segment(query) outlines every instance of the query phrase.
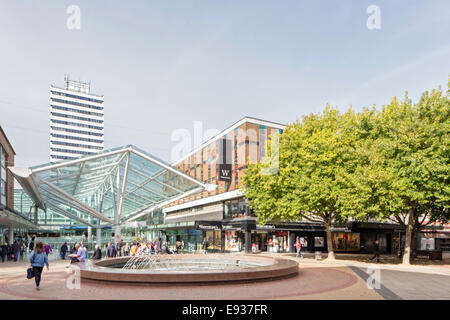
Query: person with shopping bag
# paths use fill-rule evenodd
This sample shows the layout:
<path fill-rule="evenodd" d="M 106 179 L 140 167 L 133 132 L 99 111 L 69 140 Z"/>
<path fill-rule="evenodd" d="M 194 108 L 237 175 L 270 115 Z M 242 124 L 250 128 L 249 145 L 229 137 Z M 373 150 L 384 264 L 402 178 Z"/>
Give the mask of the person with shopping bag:
<path fill-rule="evenodd" d="M 30 256 L 30 260 L 32 271 L 32 275 L 34 276 L 36 285 L 36 290 L 40 290 L 39 286 L 41 281 L 41 276 L 44 265 L 44 263 L 47 267 L 47 270 L 49 270 L 49 264 L 47 255 L 44 250 L 42 242 L 37 242 L 33 251 L 32 252 Z"/>

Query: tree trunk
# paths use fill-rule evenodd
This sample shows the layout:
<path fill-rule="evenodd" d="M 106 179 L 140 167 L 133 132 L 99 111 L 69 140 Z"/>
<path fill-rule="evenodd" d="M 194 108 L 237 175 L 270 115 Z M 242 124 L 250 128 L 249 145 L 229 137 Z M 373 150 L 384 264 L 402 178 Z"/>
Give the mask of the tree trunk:
<path fill-rule="evenodd" d="M 404 265 L 408 265 L 410 264 L 412 235 L 414 226 L 414 208 L 411 208 L 408 214 L 408 219 L 406 227 L 406 234 L 404 251 L 402 264 Z"/>
<path fill-rule="evenodd" d="M 327 260 L 335 260 L 335 256 L 333 247 L 332 238 L 331 225 L 331 221 L 329 221 L 325 223 L 326 233 L 327 241 L 328 255 Z"/>
<path fill-rule="evenodd" d="M 411 246 L 411 259 L 413 260 L 417 258 L 417 243 L 418 229 L 414 227 L 413 230 L 411 240 L 412 241 Z"/>

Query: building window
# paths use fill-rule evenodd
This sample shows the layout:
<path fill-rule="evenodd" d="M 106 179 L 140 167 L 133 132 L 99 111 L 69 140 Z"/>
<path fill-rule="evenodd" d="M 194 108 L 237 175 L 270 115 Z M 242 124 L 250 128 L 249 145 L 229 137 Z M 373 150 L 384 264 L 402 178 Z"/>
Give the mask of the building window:
<path fill-rule="evenodd" d="M 228 219 L 243 218 L 245 217 L 246 205 L 244 198 L 239 198 L 241 199 L 236 199 L 225 201 L 224 206 L 224 219 Z"/>

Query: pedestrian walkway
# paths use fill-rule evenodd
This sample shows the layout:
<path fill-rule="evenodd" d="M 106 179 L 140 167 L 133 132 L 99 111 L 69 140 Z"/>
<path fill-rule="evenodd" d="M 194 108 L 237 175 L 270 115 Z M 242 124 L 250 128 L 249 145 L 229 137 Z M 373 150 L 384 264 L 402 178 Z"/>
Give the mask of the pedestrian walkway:
<path fill-rule="evenodd" d="M 383 270 L 404 271 L 404 272 L 421 273 L 439 275 L 450 276 L 450 265 L 414 265 L 416 264 L 409 265 L 382 263 L 367 262 L 350 260 L 345 260 L 345 256 L 341 256 L 334 260 L 326 260 L 327 255 L 323 253 L 322 257 L 325 259 L 317 260 L 314 258 L 314 254 L 310 253 L 304 253 L 304 258 L 295 258 L 295 253 L 261 253 L 261 254 L 273 256 L 279 256 L 285 258 L 297 260 L 301 264 L 308 264 L 316 266 L 343 266 L 365 268 L 369 266 L 376 266 Z M 350 258 L 353 256 L 349 255 L 346 257 Z"/>

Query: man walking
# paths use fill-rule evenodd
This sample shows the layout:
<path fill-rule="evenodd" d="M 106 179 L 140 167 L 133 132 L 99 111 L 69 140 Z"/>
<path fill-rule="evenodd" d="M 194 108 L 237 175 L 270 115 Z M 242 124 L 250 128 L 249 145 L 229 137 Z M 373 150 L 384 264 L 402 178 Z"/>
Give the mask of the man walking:
<path fill-rule="evenodd" d="M 5 262 L 8 252 L 8 246 L 6 242 L 1 246 L 1 254 L 2 262 Z"/>
<path fill-rule="evenodd" d="M 202 248 L 203 254 L 207 254 L 207 250 L 209 245 L 209 242 L 208 242 L 206 237 L 205 236 L 202 244 Z"/>
<path fill-rule="evenodd" d="M 113 256 L 113 252 L 114 250 L 112 246 L 111 247 L 111 243 L 107 243 L 106 253 L 106 257 L 108 258 L 112 258 Z"/>
<path fill-rule="evenodd" d="M 65 259 L 66 253 L 68 249 L 67 244 L 66 242 L 61 246 L 60 251 L 60 255 L 61 259 Z"/>
<path fill-rule="evenodd" d="M 377 240 L 376 239 L 374 246 L 374 256 L 368 260 L 371 261 L 376 258 L 377 258 L 377 263 L 381 262 L 380 261 L 379 245 L 379 241 Z"/>
<path fill-rule="evenodd" d="M 156 253 L 159 253 L 161 249 L 162 241 L 161 243 L 161 238 L 159 238 L 159 239 L 156 243 Z"/>
<path fill-rule="evenodd" d="M 14 262 L 17 262 L 18 260 L 19 253 L 20 251 L 20 247 L 17 241 L 18 240 L 14 240 L 14 242 L 12 246 L 12 250 L 14 257 Z"/>

